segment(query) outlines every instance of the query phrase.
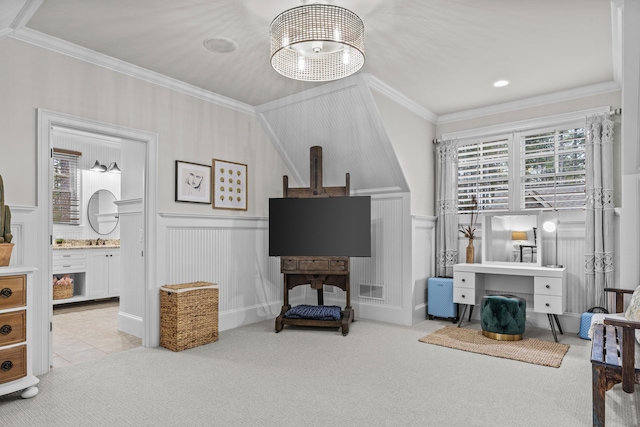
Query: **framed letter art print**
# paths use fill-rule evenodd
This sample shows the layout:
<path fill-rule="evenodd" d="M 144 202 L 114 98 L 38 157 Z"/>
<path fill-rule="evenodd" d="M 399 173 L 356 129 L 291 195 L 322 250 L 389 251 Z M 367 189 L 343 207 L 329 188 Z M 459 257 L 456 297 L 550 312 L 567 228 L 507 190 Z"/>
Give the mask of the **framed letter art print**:
<path fill-rule="evenodd" d="M 247 170 L 247 165 L 243 164 L 215 159 L 213 159 L 213 168 L 214 172 L 213 185 L 213 199 L 212 208 L 217 209 L 247 210 L 247 191 L 248 187 Z"/>
<path fill-rule="evenodd" d="M 202 203 L 207 204 L 211 204 L 211 166 L 181 161 L 175 161 L 175 202 L 181 202 Z"/>

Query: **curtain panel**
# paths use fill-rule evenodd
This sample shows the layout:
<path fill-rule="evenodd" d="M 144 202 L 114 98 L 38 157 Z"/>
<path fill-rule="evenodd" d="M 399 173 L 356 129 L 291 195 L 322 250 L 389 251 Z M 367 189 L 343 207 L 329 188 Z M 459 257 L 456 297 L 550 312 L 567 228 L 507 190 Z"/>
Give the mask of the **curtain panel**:
<path fill-rule="evenodd" d="M 587 117 L 585 125 L 586 140 L 586 223 L 585 260 L 585 284 L 587 304 L 586 308 L 596 306 L 606 307 L 606 300 L 604 288 L 614 286 L 614 273 L 613 262 L 614 240 L 613 171 L 613 138 L 614 122 L 606 115 Z"/>
<path fill-rule="evenodd" d="M 458 261 L 458 230 L 457 197 L 458 165 L 457 142 L 452 140 L 438 142 L 437 149 L 438 162 L 436 175 L 437 181 L 437 198 L 436 205 L 437 213 L 436 248 L 437 252 L 436 273 L 438 277 L 453 277 L 453 267 Z"/>

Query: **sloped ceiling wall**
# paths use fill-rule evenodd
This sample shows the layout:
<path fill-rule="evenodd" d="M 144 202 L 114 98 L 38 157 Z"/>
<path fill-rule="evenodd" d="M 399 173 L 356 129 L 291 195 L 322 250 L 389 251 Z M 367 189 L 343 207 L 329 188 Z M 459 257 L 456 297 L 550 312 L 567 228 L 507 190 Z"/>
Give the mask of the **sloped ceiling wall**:
<path fill-rule="evenodd" d="M 349 78 L 334 82 L 272 102 L 256 107 L 256 113 L 292 173 L 289 187 L 309 187 L 309 148 L 317 145 L 323 148 L 323 168 L 324 186 L 345 186 L 345 174 L 349 172 L 351 189 L 355 193 L 408 192 L 409 188 L 384 126 L 369 87 L 367 75 L 356 75 Z"/>

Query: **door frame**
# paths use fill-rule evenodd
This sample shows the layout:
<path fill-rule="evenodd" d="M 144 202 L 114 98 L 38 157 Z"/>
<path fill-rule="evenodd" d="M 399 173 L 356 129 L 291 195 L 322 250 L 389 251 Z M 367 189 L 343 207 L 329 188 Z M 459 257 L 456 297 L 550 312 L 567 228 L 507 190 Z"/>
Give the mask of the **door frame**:
<path fill-rule="evenodd" d="M 146 144 L 146 157 L 144 167 L 144 191 L 142 204 L 144 227 L 144 267 L 145 279 L 139 285 L 143 287 L 144 303 L 142 310 L 143 333 L 142 346 L 149 347 L 153 345 L 153 333 L 158 327 L 153 320 L 159 317 L 157 304 L 152 303 L 150 296 L 154 293 L 150 291 L 156 281 L 157 189 L 157 166 L 158 138 L 157 134 L 43 109 L 37 109 L 37 162 L 36 166 L 37 184 L 37 199 L 36 214 L 38 226 L 38 247 L 34 249 L 38 256 L 34 298 L 35 317 L 33 330 L 34 356 L 34 375 L 40 375 L 49 371 L 52 359 L 52 335 L 51 326 L 53 311 L 52 287 L 49 285 L 52 274 L 52 204 L 51 196 L 52 182 L 52 134 L 51 130 L 53 126 L 63 127 L 130 140 Z"/>

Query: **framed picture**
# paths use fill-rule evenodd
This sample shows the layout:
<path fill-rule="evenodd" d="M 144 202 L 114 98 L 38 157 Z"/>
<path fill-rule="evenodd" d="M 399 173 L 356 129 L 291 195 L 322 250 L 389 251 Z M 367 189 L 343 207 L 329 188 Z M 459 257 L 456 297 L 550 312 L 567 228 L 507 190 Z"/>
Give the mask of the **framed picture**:
<path fill-rule="evenodd" d="M 214 172 L 213 183 L 213 199 L 212 208 L 218 209 L 247 210 L 247 190 L 248 188 L 247 165 L 243 164 L 215 159 L 213 159 L 213 168 Z"/>
<path fill-rule="evenodd" d="M 175 161 L 175 202 L 182 202 L 211 204 L 211 166 L 181 161 Z"/>

